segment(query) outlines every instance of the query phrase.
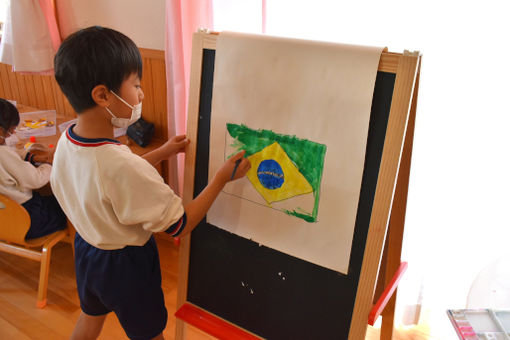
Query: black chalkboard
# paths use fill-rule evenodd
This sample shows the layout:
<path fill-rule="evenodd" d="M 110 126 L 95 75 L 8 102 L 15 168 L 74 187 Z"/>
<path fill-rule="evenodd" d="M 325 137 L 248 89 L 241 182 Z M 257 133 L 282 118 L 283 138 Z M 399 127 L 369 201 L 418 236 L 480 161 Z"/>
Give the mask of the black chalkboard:
<path fill-rule="evenodd" d="M 350 259 L 348 276 L 290 256 L 230 233 L 203 221 L 192 233 L 190 249 L 187 300 L 192 303 L 259 336 L 270 339 L 347 339 L 349 332 L 365 247 L 391 103 L 395 78 L 393 73 L 378 72 L 374 90 L 364 170 Z M 209 140 L 215 51 L 204 48 L 203 52 L 194 194 L 195 198 L 207 184 L 208 176 Z"/>

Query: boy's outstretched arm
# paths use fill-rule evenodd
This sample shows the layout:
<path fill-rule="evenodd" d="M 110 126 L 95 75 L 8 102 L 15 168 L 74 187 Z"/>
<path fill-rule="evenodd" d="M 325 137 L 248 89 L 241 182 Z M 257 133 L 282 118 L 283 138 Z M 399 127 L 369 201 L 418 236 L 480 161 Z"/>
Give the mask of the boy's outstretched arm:
<path fill-rule="evenodd" d="M 141 157 L 148 161 L 151 165 L 155 166 L 162 161 L 167 159 L 179 153 L 184 151 L 186 147 L 190 142 L 186 137 L 186 135 L 178 135 L 169 139 L 168 141 L 158 148 L 151 151 Z"/>
<path fill-rule="evenodd" d="M 226 161 L 222 167 L 218 171 L 211 182 L 207 186 L 197 197 L 186 205 L 185 209 L 187 220 L 186 225 L 181 235 L 181 237 L 191 232 L 195 227 L 205 216 L 212 204 L 227 182 L 238 179 L 245 176 L 251 166 L 249 160 L 244 157 L 245 151 L 241 151 Z M 236 169 L 235 175 L 232 179 L 231 177 L 238 160 L 240 161 Z"/>

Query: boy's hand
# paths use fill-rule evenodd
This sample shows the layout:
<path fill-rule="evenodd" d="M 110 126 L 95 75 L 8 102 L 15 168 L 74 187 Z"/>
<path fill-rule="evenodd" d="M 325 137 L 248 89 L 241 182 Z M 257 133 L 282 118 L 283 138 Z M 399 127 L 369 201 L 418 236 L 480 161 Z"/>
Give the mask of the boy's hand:
<path fill-rule="evenodd" d="M 241 151 L 227 160 L 224 164 L 218 171 L 215 176 L 222 184 L 226 184 L 227 182 L 235 180 L 244 177 L 251 167 L 250 161 L 244 157 L 246 151 Z M 236 168 L 236 161 L 239 161 L 239 164 Z M 235 168 L 235 173 L 232 179 L 232 176 Z"/>
<path fill-rule="evenodd" d="M 226 161 L 222 167 L 218 171 L 215 175 L 214 178 L 198 196 L 186 205 L 185 209 L 187 218 L 187 222 L 186 227 L 181 235 L 183 236 L 191 232 L 196 225 L 203 219 L 214 201 L 223 189 L 226 183 L 232 180 L 238 179 L 246 175 L 246 174 L 251 167 L 249 160 L 244 158 L 245 151 L 243 151 L 238 153 Z M 236 163 L 238 164 L 236 168 Z"/>
<path fill-rule="evenodd" d="M 33 160 L 38 163 L 47 163 L 52 164 L 55 151 L 55 148 L 49 148 L 43 145 L 35 144 L 30 147 L 28 151 L 34 155 Z"/>
<path fill-rule="evenodd" d="M 160 147 L 145 154 L 142 157 L 154 166 L 158 164 L 162 161 L 171 157 L 177 154 L 177 153 L 184 152 L 186 147 L 190 142 L 186 137 L 186 135 L 179 135 L 173 137 L 161 146 Z"/>
<path fill-rule="evenodd" d="M 178 135 L 169 139 L 162 147 L 165 150 L 169 157 L 185 151 L 186 146 L 191 142 L 186 138 L 186 135 Z"/>
<path fill-rule="evenodd" d="M 53 160 L 53 153 L 46 153 L 44 154 L 34 154 L 33 159 L 35 162 L 40 163 L 47 163 L 52 164 Z"/>

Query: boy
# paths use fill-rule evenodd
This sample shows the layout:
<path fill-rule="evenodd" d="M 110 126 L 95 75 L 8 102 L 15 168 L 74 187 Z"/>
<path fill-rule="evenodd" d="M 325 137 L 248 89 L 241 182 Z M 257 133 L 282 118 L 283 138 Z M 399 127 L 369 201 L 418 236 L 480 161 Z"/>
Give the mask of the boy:
<path fill-rule="evenodd" d="M 7 196 L 23 206 L 27 211 L 30 217 L 30 228 L 25 236 L 27 240 L 44 236 L 66 228 L 67 224 L 66 217 L 53 195 L 41 195 L 35 190 L 43 187 L 50 181 L 51 165 L 45 163 L 51 163 L 51 153 L 39 154 L 33 154 L 29 152 L 19 151 L 15 147 L 7 145 L 10 137 L 14 132 L 20 121 L 20 116 L 17 108 L 7 100 L 0 98 L 0 194 Z"/>
<path fill-rule="evenodd" d="M 142 61 L 137 47 L 127 36 L 110 29 L 96 26 L 81 30 L 68 37 L 61 45 L 55 57 L 55 75 L 57 82 L 78 115 L 77 123 L 67 129 L 58 142 L 51 182 L 54 193 L 77 232 L 75 240 L 75 261 L 78 293 L 82 310 L 71 339 L 95 339 L 99 335 L 107 313 L 114 311 L 130 339 L 163 339 L 162 332 L 166 326 L 167 316 L 161 285 L 159 257 L 152 233 L 164 231 L 173 236 L 187 234 L 201 221 L 216 197 L 230 179 L 236 160 L 240 161 L 234 179 L 244 176 L 250 167 L 249 161 L 243 158 L 244 153 L 239 153 L 226 162 L 203 192 L 184 208 L 181 201 L 163 181 L 153 166 L 162 160 L 183 151 L 189 142 L 184 135 L 173 137 L 161 147 L 145 155 L 141 158 L 131 153 L 127 146 L 122 145 L 113 139 L 113 127 L 132 125 L 140 116 L 143 93 L 140 87 L 142 72 Z"/>

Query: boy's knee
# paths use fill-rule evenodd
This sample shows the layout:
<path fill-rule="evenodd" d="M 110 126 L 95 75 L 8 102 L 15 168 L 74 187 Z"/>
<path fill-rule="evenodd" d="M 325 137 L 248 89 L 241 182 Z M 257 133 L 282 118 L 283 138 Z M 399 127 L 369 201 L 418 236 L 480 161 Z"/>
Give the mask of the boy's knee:
<path fill-rule="evenodd" d="M 150 340 L 164 340 L 163 334 L 161 332 L 160 334 Z"/>
<path fill-rule="evenodd" d="M 106 316 L 107 315 L 97 316 L 92 316 L 81 312 L 78 320 L 70 339 L 73 340 L 94 340 L 98 337 L 101 332 Z"/>

